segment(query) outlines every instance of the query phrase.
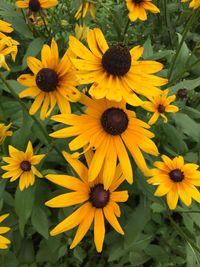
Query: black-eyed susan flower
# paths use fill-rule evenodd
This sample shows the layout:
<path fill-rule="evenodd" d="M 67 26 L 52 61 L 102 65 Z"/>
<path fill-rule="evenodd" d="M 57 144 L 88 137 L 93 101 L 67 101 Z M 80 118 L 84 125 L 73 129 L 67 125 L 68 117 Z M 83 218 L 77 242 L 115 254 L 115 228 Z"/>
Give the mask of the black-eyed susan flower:
<path fill-rule="evenodd" d="M 190 206 L 193 199 L 200 203 L 200 194 L 198 190 L 197 190 L 195 186 L 200 186 L 200 171 L 197 170 L 199 166 L 195 164 L 190 163 L 184 164 L 184 159 L 181 155 L 176 157 L 172 160 L 165 155 L 161 156 L 163 161 L 155 162 L 154 165 L 156 168 L 151 170 L 151 174 L 152 178 L 148 179 L 148 184 L 159 185 L 154 195 L 160 197 L 167 195 L 167 202 L 170 209 L 175 209 L 177 205 L 179 197 L 186 206 Z"/>
<path fill-rule="evenodd" d="M 0 145 L 3 143 L 7 136 L 12 136 L 12 131 L 9 130 L 11 126 L 11 124 L 7 125 L 0 123 Z"/>
<path fill-rule="evenodd" d="M 5 38 L 0 39 L 0 67 L 2 67 L 7 70 L 9 70 L 9 68 L 6 62 L 5 56 L 11 54 L 13 59 L 15 59 L 16 53 L 16 47 L 11 45 L 10 45 L 9 41 L 9 37 L 5 37 Z M 0 35 L 2 34 L 4 33 L 0 33 Z"/>
<path fill-rule="evenodd" d="M 65 152 L 62 152 L 65 158 L 79 176 L 80 179 L 67 175 L 62 175 L 50 174 L 46 176 L 48 180 L 58 185 L 73 191 L 69 193 L 65 193 L 50 200 L 45 203 L 48 207 L 55 208 L 62 208 L 72 206 L 80 203 L 84 204 L 77 209 L 69 216 L 57 225 L 50 233 L 53 237 L 54 236 L 72 229 L 78 226 L 76 234 L 71 244 L 70 248 L 72 249 L 79 244 L 88 231 L 93 221 L 94 221 L 94 240 L 97 251 L 101 253 L 105 235 L 104 217 L 119 234 L 125 234 L 116 217 L 120 217 L 120 208 L 117 202 L 125 202 L 128 198 L 128 191 L 115 191 L 124 180 L 120 168 L 118 167 L 115 173 L 115 178 L 109 187 L 105 191 L 103 184 L 101 174 L 92 183 L 88 181 L 88 168 L 83 163 L 76 159 L 72 159 L 70 155 Z"/>
<path fill-rule="evenodd" d="M 135 21 L 138 19 L 139 19 L 143 21 L 147 20 L 147 15 L 146 10 L 148 10 L 151 12 L 155 14 L 160 12 L 160 10 L 150 1 L 152 0 L 126 0 L 126 4 L 129 11 L 129 15 L 128 13 L 129 18 L 131 21 Z"/>
<path fill-rule="evenodd" d="M 11 230 L 10 229 L 9 227 L 1 226 L 0 227 L 0 249 L 7 249 L 9 244 L 11 243 L 11 241 L 5 237 L 1 235 L 6 233 Z M 0 223 L 1 223 L 10 215 L 8 214 L 3 214 L 5 215 L 1 215 L 0 218 Z"/>
<path fill-rule="evenodd" d="M 26 0 L 22 1 L 16 1 L 16 7 L 21 8 L 29 9 L 29 11 L 34 13 L 37 12 L 41 11 L 41 10 L 50 8 L 56 6 L 58 4 L 58 0 Z"/>
<path fill-rule="evenodd" d="M 99 28 L 95 28 L 94 30 L 90 30 L 87 37 L 88 45 L 90 49 L 86 48 L 82 43 L 72 36 L 69 37 L 69 45 L 71 49 L 78 58 L 72 59 L 72 62 L 77 69 L 77 74 L 79 78 L 79 82 L 82 84 L 86 84 L 93 83 L 89 91 L 90 95 L 96 99 L 100 99 L 105 97 L 109 100 L 113 100 L 118 102 L 123 99 L 128 103 L 135 106 L 141 105 L 143 103 L 135 93 L 147 96 L 151 96 L 161 91 L 157 87 L 167 83 L 166 79 L 155 76 L 150 74 L 160 71 L 163 67 L 162 64 L 155 61 L 138 61 L 143 52 L 143 47 L 137 46 L 130 50 L 123 44 L 115 44 L 109 48 L 103 34 Z"/>
<path fill-rule="evenodd" d="M 33 148 L 31 142 L 29 141 L 25 152 L 22 151 L 17 149 L 10 145 L 9 148 L 9 156 L 11 157 L 3 157 L 3 161 L 4 161 L 9 164 L 1 167 L 1 168 L 6 171 L 2 176 L 3 179 L 10 179 L 10 182 L 12 182 L 18 179 L 19 179 L 19 187 L 21 191 L 22 191 L 35 183 L 35 176 L 41 178 L 43 177 L 41 173 L 36 169 L 35 165 L 38 165 L 45 155 L 43 154 L 38 155 L 34 155 L 33 150 Z"/>
<path fill-rule="evenodd" d="M 7 47 L 4 48 L 4 55 L 6 55 L 10 54 L 13 61 L 15 62 L 16 57 L 18 52 L 18 48 L 19 42 L 18 42 L 9 36 L 7 36 L 4 34 L 0 32 L 0 43 L 5 44 L 3 45 Z"/>
<path fill-rule="evenodd" d="M 27 63 L 33 74 L 23 74 L 18 78 L 18 82 L 25 86 L 29 88 L 20 93 L 19 98 L 30 97 L 36 98 L 35 99 L 29 111 L 31 115 L 35 114 L 41 106 L 40 117 L 43 120 L 50 115 L 57 102 L 59 108 L 62 113 L 69 113 L 71 112 L 69 101 L 75 102 L 79 99 L 80 95 L 79 91 L 75 87 L 77 80 L 74 68 L 72 66 L 68 56 L 68 52 L 67 51 L 59 62 L 59 53 L 57 44 L 53 38 L 50 46 L 45 44 L 42 49 L 41 54 L 41 61 L 36 58 L 32 57 L 27 57 Z"/>
<path fill-rule="evenodd" d="M 175 100 L 176 96 L 177 95 L 167 96 L 170 90 L 166 89 L 160 94 L 151 98 L 151 101 L 144 101 L 142 107 L 146 110 L 152 112 L 154 112 L 153 116 L 151 118 L 148 123 L 151 125 L 155 123 L 158 119 L 160 115 L 164 120 L 165 123 L 169 122 L 168 121 L 167 116 L 166 118 L 165 113 L 174 112 L 178 112 L 179 110 L 180 109 L 176 106 L 170 104 Z"/>
<path fill-rule="evenodd" d="M 12 25 L 9 23 L 2 20 L 0 20 L 0 32 L 11 33 L 13 30 Z"/>
<path fill-rule="evenodd" d="M 80 102 L 87 106 L 84 114 L 80 116 L 73 114 L 56 115 L 52 117 L 53 120 L 59 122 L 69 125 L 68 127 L 57 131 L 49 135 L 55 138 L 63 138 L 77 136 L 74 140 L 69 143 L 69 147 L 73 151 L 84 148 L 86 152 L 89 148 L 95 148 L 95 153 L 93 158 L 89 167 L 89 181 L 93 181 L 99 174 L 102 168 L 103 170 L 102 175 L 105 189 L 108 189 L 114 177 L 117 160 L 119 160 L 124 176 L 129 183 L 133 183 L 133 177 L 131 165 L 127 150 L 131 153 L 136 163 L 143 172 L 148 172 L 147 166 L 141 151 L 158 156 L 158 151 L 156 146 L 150 138 L 154 137 L 154 134 L 147 130 L 150 126 L 144 122 L 136 118 L 134 112 L 127 110 L 125 102 L 114 102 L 104 99 L 98 100 L 94 100 L 82 94 Z"/>
<path fill-rule="evenodd" d="M 192 0 L 189 5 L 190 8 L 196 9 L 200 7 L 200 0 Z M 190 0 L 181 0 L 181 2 L 187 2 Z"/>
<path fill-rule="evenodd" d="M 78 21 L 81 17 L 85 17 L 87 13 L 87 11 L 89 11 L 92 18 L 95 19 L 95 7 L 94 3 L 92 3 L 89 1 L 85 1 L 85 3 L 82 3 L 79 7 L 75 15 L 75 17 Z"/>

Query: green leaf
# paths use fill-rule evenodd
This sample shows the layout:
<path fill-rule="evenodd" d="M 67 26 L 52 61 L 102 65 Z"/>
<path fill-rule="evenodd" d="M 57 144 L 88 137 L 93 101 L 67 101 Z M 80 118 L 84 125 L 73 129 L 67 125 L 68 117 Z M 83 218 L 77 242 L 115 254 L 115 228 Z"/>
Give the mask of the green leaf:
<path fill-rule="evenodd" d="M 183 132 L 184 133 L 189 136 L 194 140 L 198 142 L 199 141 L 200 133 L 200 125 L 193 120 L 187 115 L 182 113 L 178 113 L 174 116 L 176 124 Z"/>
<path fill-rule="evenodd" d="M 187 145 L 186 144 L 183 139 L 184 136 L 182 135 L 181 134 L 173 125 L 169 124 L 163 124 L 162 127 L 166 136 L 166 143 L 168 143 L 175 149 L 178 154 L 183 154 L 188 151 Z"/>
<path fill-rule="evenodd" d="M 14 202 L 16 214 L 18 215 L 19 221 L 19 226 L 20 232 L 23 237 L 24 233 L 24 228 L 27 222 L 31 215 L 33 207 L 35 194 L 35 189 L 33 186 L 21 191 L 20 192 L 19 186 L 17 189 L 15 195 L 15 204 Z"/>
<path fill-rule="evenodd" d="M 49 235 L 49 229 L 48 220 L 47 216 L 45 212 L 42 208 L 43 207 L 35 206 L 34 207 L 32 212 L 31 221 L 33 226 L 37 232 L 41 234 L 44 238 L 48 239 Z"/>
<path fill-rule="evenodd" d="M 33 124 L 33 121 L 28 114 L 24 111 L 23 110 L 22 122 L 21 120 L 20 128 L 16 131 L 13 134 L 12 138 L 12 142 L 11 144 L 19 149 L 25 149 L 27 145 L 29 140 L 30 140 L 31 132 L 31 128 Z"/>
<path fill-rule="evenodd" d="M 186 88 L 188 90 L 192 90 L 198 87 L 199 85 L 200 87 L 200 77 L 192 80 L 184 80 L 174 86 L 173 86 L 169 88 L 170 94 L 177 93 L 178 90 L 182 88 Z"/>
<path fill-rule="evenodd" d="M 144 48 L 143 57 L 144 59 L 148 58 L 152 58 L 151 57 L 153 54 L 153 48 L 152 46 L 150 37 L 148 37 L 148 38 L 144 44 L 143 47 Z"/>

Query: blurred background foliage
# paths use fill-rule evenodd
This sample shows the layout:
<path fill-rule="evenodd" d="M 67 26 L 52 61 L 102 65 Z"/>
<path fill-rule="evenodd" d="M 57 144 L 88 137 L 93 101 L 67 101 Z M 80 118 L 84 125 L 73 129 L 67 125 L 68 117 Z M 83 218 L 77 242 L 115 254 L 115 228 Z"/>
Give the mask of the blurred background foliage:
<path fill-rule="evenodd" d="M 113 267 L 164 267 L 177 266 L 200 267 L 200 225 L 200 209 L 198 204 L 194 203 L 188 208 L 180 204 L 174 213 L 167 210 L 164 200 L 153 196 L 155 189 L 146 183 L 146 179 L 133 163 L 135 182 L 131 187 L 125 183 L 121 187 L 128 190 L 130 196 L 128 202 L 122 205 L 122 214 L 120 221 L 125 230 L 125 236 L 120 236 L 107 225 L 107 232 L 103 252 L 99 255 L 94 249 L 92 232 L 88 233 L 87 237 L 73 250 L 69 250 L 69 246 L 75 231 L 55 237 L 49 237 L 49 230 L 65 217 L 72 212 L 73 208 L 51 210 L 44 206 L 45 201 L 59 194 L 62 190 L 44 179 L 38 179 L 33 187 L 21 192 L 17 189 L 17 182 L 11 183 L 0 179 L 0 208 L 3 213 L 7 212 L 11 214 L 7 221 L 12 230 L 7 234 L 13 242 L 8 250 L 0 252 L 0 267 L 65 267 L 69 266 L 84 267 L 102 266 Z M 128 25 L 128 12 L 125 6 L 125 1 L 119 0 L 107 0 L 105 1 L 93 1 L 96 5 L 96 19 L 92 20 L 89 14 L 85 19 L 81 19 L 79 23 L 91 28 L 100 27 L 104 33 L 109 43 L 124 42 L 130 47 L 139 44 L 145 47 L 143 59 L 157 60 L 164 64 L 165 68 L 159 75 L 170 78 L 168 87 L 171 94 L 176 94 L 181 89 L 186 89 L 187 94 L 184 98 L 179 94 L 176 103 L 180 109 L 179 113 L 170 115 L 168 124 L 164 124 L 161 120 L 151 128 L 156 135 L 155 140 L 161 154 L 166 154 L 171 157 L 181 154 L 189 162 L 200 164 L 200 16 L 192 26 L 177 58 L 175 65 L 171 70 L 173 58 L 187 23 L 194 11 L 178 0 L 171 0 L 153 1 L 161 10 L 160 14 L 156 15 L 149 14 L 146 22 L 137 21 Z M 20 74 L 28 72 L 26 61 L 27 55 L 39 56 L 42 45 L 49 42 L 53 36 L 58 42 L 61 56 L 68 47 L 68 38 L 70 34 L 75 35 L 75 13 L 81 2 L 80 0 L 60 0 L 58 6 L 47 11 L 47 29 L 43 26 L 34 26 L 27 24 L 25 11 L 15 9 L 15 1 L 0 0 L 0 17 L 13 25 L 14 31 L 11 36 L 20 43 L 18 56 L 15 63 L 9 62 L 11 72 L 2 72 L 17 93 L 24 88 L 15 81 Z M 25 149 L 29 138 L 35 146 L 35 152 L 48 154 L 40 167 L 43 174 L 52 173 L 66 173 L 73 174 L 73 170 L 63 160 L 54 148 L 68 150 L 68 140 L 51 140 L 47 143 L 44 134 L 9 93 L 4 85 L 0 82 L 0 121 L 6 123 L 12 122 L 13 134 L 12 138 L 7 139 L 1 150 L 1 157 L 7 154 L 7 147 L 9 143 L 20 149 Z M 139 118 L 147 122 L 150 115 L 140 108 L 134 108 Z M 48 119 L 43 123 L 49 133 L 57 127 Z M 147 160 L 150 167 L 157 158 L 147 156 Z M 79 113 L 79 107 L 74 103 L 73 112 Z M 26 99 L 25 101 L 29 106 L 31 101 Z"/>

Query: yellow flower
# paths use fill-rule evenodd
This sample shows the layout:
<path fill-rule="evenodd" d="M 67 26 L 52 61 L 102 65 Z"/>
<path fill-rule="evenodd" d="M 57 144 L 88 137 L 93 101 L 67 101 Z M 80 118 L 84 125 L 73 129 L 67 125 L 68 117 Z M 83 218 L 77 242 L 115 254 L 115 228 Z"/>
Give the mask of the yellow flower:
<path fill-rule="evenodd" d="M 136 163 L 143 172 L 148 172 L 147 166 L 141 151 L 158 156 L 158 151 L 156 146 L 150 138 L 154 137 L 154 134 L 147 130 L 150 126 L 144 122 L 136 118 L 134 112 L 127 110 L 125 102 L 112 102 L 105 99 L 99 100 L 93 100 L 83 94 L 82 95 L 80 101 L 83 104 L 87 106 L 85 113 L 79 116 L 74 114 L 62 114 L 53 116 L 52 119 L 55 121 L 70 125 L 66 128 L 57 131 L 49 135 L 55 138 L 63 138 L 77 136 L 74 140 L 69 143 L 70 149 L 74 151 L 87 146 L 86 151 L 90 148 L 95 148 L 95 153 L 89 168 L 89 181 L 93 181 L 99 174 L 103 167 L 103 173 L 102 175 L 105 189 L 108 189 L 113 180 L 116 168 L 117 159 L 119 160 L 124 176 L 129 183 L 133 183 L 133 175 L 130 160 L 127 151 L 128 148 Z"/>
<path fill-rule="evenodd" d="M 196 9 L 200 7 L 200 0 L 192 0 L 189 5 L 190 8 Z M 190 0 L 181 0 L 181 2 L 187 2 Z"/>
<path fill-rule="evenodd" d="M 163 162 L 155 162 L 154 165 L 156 168 L 151 170 L 153 177 L 148 180 L 148 184 L 158 185 L 158 187 L 154 194 L 154 195 L 159 197 L 163 196 L 167 194 L 167 202 L 170 209 L 175 209 L 177 205 L 178 200 L 179 196 L 180 198 L 186 206 L 191 206 L 192 198 L 200 203 L 200 194 L 198 190 L 197 190 L 195 186 L 200 186 L 200 171 L 197 170 L 199 166 L 195 164 L 190 163 L 184 164 L 184 158 L 181 156 L 176 157 L 172 160 L 163 154 L 162 158 Z"/>
<path fill-rule="evenodd" d="M 35 114 L 41 106 L 40 118 L 43 120 L 50 115 L 52 111 L 56 104 L 58 104 L 59 108 L 62 113 L 69 113 L 71 112 L 69 101 L 75 102 L 79 99 L 80 95 L 79 91 L 74 87 L 77 83 L 76 79 L 75 71 L 71 64 L 67 50 L 66 52 L 61 60 L 59 62 L 59 54 L 57 44 L 53 38 L 50 46 L 45 44 L 42 49 L 41 54 L 41 61 L 33 57 L 29 56 L 27 59 L 27 63 L 33 74 L 23 74 L 18 78 L 18 82 L 25 86 L 30 87 L 19 94 L 20 99 L 27 96 L 35 98 L 35 99 L 29 111 L 31 115 Z"/>
<path fill-rule="evenodd" d="M 0 32 L 10 33 L 14 30 L 13 29 L 11 24 L 6 22 L 2 20 L 0 20 Z"/>
<path fill-rule="evenodd" d="M 135 21 L 138 19 L 142 20 L 143 21 L 147 20 L 147 17 L 146 10 L 148 10 L 153 13 L 159 13 L 160 11 L 152 2 L 151 4 L 151 0 L 126 0 L 126 4 L 129 11 L 129 18 L 131 21 Z"/>
<path fill-rule="evenodd" d="M 10 43 L 10 39 L 12 39 L 12 38 L 5 36 L 5 37 L 1 39 L 1 37 L 3 34 L 4 33 L 0 33 L 0 67 L 2 67 L 7 70 L 9 70 L 9 68 L 5 60 L 5 56 L 9 54 L 11 54 L 11 55 L 14 60 L 17 52 L 16 51 L 16 47 L 15 45 L 11 45 Z"/>
<path fill-rule="evenodd" d="M 0 145 L 3 143 L 7 136 L 12 136 L 12 131 L 9 131 L 10 126 L 11 128 L 11 123 L 8 125 L 7 125 L 0 123 Z"/>
<path fill-rule="evenodd" d="M 3 54 L 2 55 L 0 51 L 0 67 L 2 67 L 7 70 L 9 70 L 9 68 L 5 60 L 5 56 Z"/>
<path fill-rule="evenodd" d="M 95 19 L 95 6 L 94 4 L 89 2 L 90 1 L 86 1 L 83 6 L 83 4 L 81 4 L 78 9 L 78 10 L 75 15 L 75 17 L 78 21 L 81 17 L 85 17 L 88 10 L 89 10 L 90 14 L 93 19 Z"/>
<path fill-rule="evenodd" d="M 143 52 L 143 47 L 137 46 L 129 50 L 124 44 L 115 44 L 109 48 L 103 34 L 99 28 L 95 28 L 94 30 L 90 30 L 87 37 L 87 40 L 90 50 L 74 37 L 72 36 L 69 37 L 69 45 L 72 51 L 77 55 L 78 59 L 71 59 L 74 66 L 78 69 L 77 74 L 79 78 L 79 82 L 82 84 L 88 84 L 93 83 L 89 91 L 90 95 L 96 99 L 100 99 L 105 97 L 109 100 L 113 100 L 118 102 L 123 99 L 128 103 L 135 106 L 141 105 L 143 103 L 135 93 L 147 96 L 151 96 L 159 93 L 161 91 L 155 86 L 160 86 L 166 84 L 168 80 L 150 74 L 160 71 L 163 67 L 162 64 L 155 61 L 137 61 Z"/>
<path fill-rule="evenodd" d="M 9 244 L 11 243 L 9 239 L 8 239 L 1 235 L 6 233 L 11 230 L 10 229 L 9 227 L 5 227 L 1 226 L 0 229 L 0 249 L 7 249 Z M 1 215 L 0 218 L 0 223 L 4 221 L 9 215 L 10 214 L 3 214 L 5 215 Z"/>
<path fill-rule="evenodd" d="M 179 108 L 177 106 L 171 105 L 171 101 L 172 102 L 175 100 L 176 96 L 177 95 L 167 96 L 170 90 L 166 89 L 159 95 L 155 96 L 151 98 L 151 101 L 144 101 L 144 104 L 141 106 L 146 110 L 152 112 L 154 112 L 153 116 L 151 118 L 148 123 L 151 125 L 155 123 L 158 119 L 160 115 L 164 120 L 165 123 L 169 122 L 168 121 L 167 117 L 163 114 L 165 113 L 172 112 L 178 112 L 179 110 Z"/>
<path fill-rule="evenodd" d="M 115 191 L 124 180 L 119 167 L 116 169 L 115 178 L 107 190 L 104 189 L 101 175 L 92 183 L 88 182 L 88 168 L 83 163 L 76 159 L 72 159 L 70 155 L 65 152 L 63 152 L 64 157 L 73 168 L 80 178 L 79 179 L 72 176 L 51 174 L 47 175 L 47 179 L 56 184 L 68 189 L 75 191 L 76 192 L 65 193 L 50 200 L 44 204 L 52 208 L 63 208 L 83 203 L 83 205 L 77 209 L 69 216 L 57 225 L 50 233 L 53 236 L 65 232 L 78 226 L 78 229 L 70 247 L 72 250 L 81 241 L 88 231 L 93 221 L 94 221 L 94 240 L 97 251 L 101 253 L 105 235 L 104 217 L 118 233 L 123 235 L 124 233 L 117 219 L 121 214 L 119 205 L 116 202 L 125 202 L 128 198 L 128 191 Z M 91 161 L 90 157 L 88 157 L 88 161 Z"/>
<path fill-rule="evenodd" d="M 5 35 L 4 34 L 0 32 L 0 37 L 1 41 L 0 42 L 5 43 L 3 44 L 7 46 L 4 50 L 4 55 L 11 54 L 12 60 L 15 61 L 18 50 L 18 48 L 19 42 L 18 42 L 10 37 Z"/>
<path fill-rule="evenodd" d="M 10 145 L 9 148 L 9 156 L 11 157 L 3 157 L 3 161 L 4 161 L 9 164 L 8 165 L 0 167 L 7 172 L 2 175 L 2 178 L 6 178 L 10 179 L 10 182 L 12 182 L 18 179 L 19 179 L 19 187 L 22 192 L 24 188 L 28 188 L 29 186 L 34 184 L 35 180 L 35 175 L 41 178 L 43 177 L 41 173 L 35 168 L 35 165 L 39 164 L 45 155 L 44 154 L 38 155 L 34 155 L 33 152 L 33 148 L 31 142 L 29 141 L 25 152 L 22 151 L 17 149 Z"/>
<path fill-rule="evenodd" d="M 32 12 L 37 12 L 43 9 L 47 9 L 55 6 L 58 4 L 58 0 L 26 0 L 22 1 L 17 1 L 16 3 L 16 7 L 21 8 L 30 8 L 28 9 Z"/>

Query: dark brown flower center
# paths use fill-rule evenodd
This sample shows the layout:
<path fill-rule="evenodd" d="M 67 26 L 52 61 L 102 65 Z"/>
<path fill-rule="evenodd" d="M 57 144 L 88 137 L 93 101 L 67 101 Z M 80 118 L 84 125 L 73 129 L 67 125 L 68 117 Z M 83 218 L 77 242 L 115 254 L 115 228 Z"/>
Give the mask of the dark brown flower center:
<path fill-rule="evenodd" d="M 101 117 L 101 124 L 104 130 L 108 133 L 112 135 L 119 135 L 121 134 L 127 129 L 128 125 L 128 117 L 127 115 L 122 109 L 118 108 L 110 108 L 106 110 L 105 110 Z"/>
<path fill-rule="evenodd" d="M 160 104 L 157 109 L 159 113 L 164 113 L 165 111 L 165 106 L 164 106 Z"/>
<path fill-rule="evenodd" d="M 183 89 L 179 89 L 177 93 L 177 97 L 181 99 L 183 99 L 187 97 L 188 91 L 186 88 L 181 88 Z"/>
<path fill-rule="evenodd" d="M 97 184 L 97 185 L 92 188 L 91 187 L 90 196 L 90 200 L 93 206 L 97 208 L 104 208 L 107 204 L 109 200 L 110 194 L 110 192 L 105 190 L 103 186 L 103 184 Z"/>
<path fill-rule="evenodd" d="M 38 12 L 40 9 L 41 8 L 39 0 L 30 0 L 29 3 L 29 9 L 33 12 Z"/>
<path fill-rule="evenodd" d="M 39 88 L 43 91 L 46 92 L 50 92 L 56 90 L 56 86 L 58 85 L 58 81 L 59 81 L 57 73 L 52 69 L 48 68 L 43 68 L 37 73 L 36 78 L 36 83 Z"/>
<path fill-rule="evenodd" d="M 179 169 L 174 169 L 176 170 L 172 170 L 169 174 L 169 175 L 172 181 L 173 180 L 175 182 L 181 182 L 184 178 L 184 173 Z"/>
<path fill-rule="evenodd" d="M 30 171 L 31 169 L 31 163 L 28 161 L 22 161 L 20 165 L 20 168 L 24 171 Z"/>
<path fill-rule="evenodd" d="M 143 0 L 133 0 L 133 3 L 139 4 L 143 2 Z"/>
<path fill-rule="evenodd" d="M 105 53 L 102 58 L 102 65 L 106 72 L 107 72 L 110 74 L 118 76 L 122 76 L 126 74 L 129 70 L 131 66 L 131 55 L 128 49 L 125 45 L 121 44 L 117 44 L 109 48 Z"/>

